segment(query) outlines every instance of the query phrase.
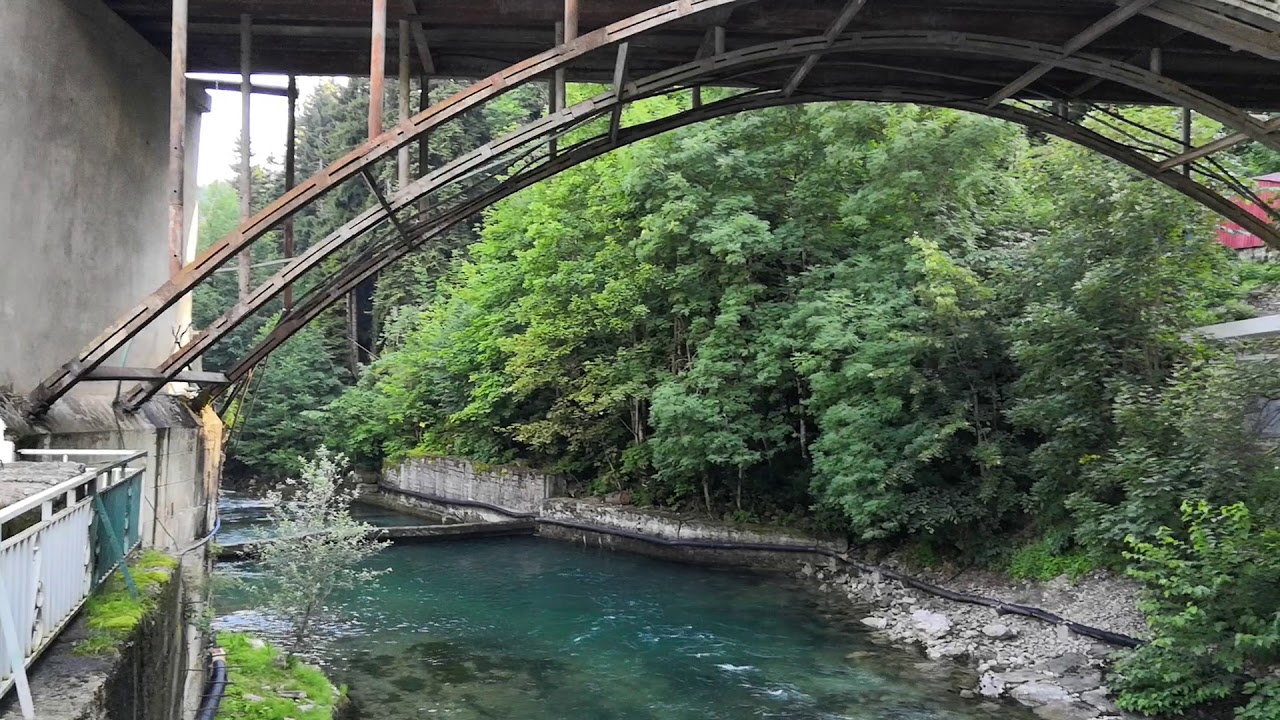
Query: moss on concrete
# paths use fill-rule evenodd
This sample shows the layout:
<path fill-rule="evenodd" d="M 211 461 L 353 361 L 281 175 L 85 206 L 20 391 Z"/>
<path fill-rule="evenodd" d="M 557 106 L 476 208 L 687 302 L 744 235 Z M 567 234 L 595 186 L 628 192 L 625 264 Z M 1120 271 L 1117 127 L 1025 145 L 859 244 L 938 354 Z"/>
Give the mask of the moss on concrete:
<path fill-rule="evenodd" d="M 344 690 L 335 688 L 321 670 L 297 661 L 286 663 L 277 649 L 246 634 L 224 632 L 218 634 L 218 643 L 225 651 L 230 681 L 217 716 L 218 720 L 331 720 L 346 697 Z"/>
<path fill-rule="evenodd" d="M 175 559 L 154 550 L 147 550 L 128 564 L 139 596 L 134 598 L 128 587 L 121 570 L 117 568 L 85 604 L 86 622 L 90 634 L 76 647 L 76 653 L 82 655 L 97 655 L 117 652 L 146 614 L 155 609 L 161 589 L 168 583 L 178 563 Z"/>

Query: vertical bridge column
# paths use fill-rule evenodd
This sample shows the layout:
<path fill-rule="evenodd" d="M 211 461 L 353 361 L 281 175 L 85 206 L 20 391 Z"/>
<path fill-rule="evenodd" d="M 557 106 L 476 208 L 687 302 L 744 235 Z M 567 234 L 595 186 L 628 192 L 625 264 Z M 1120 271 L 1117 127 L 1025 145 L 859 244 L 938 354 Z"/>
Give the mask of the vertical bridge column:
<path fill-rule="evenodd" d="M 384 128 L 383 108 L 386 55 L 387 0 L 373 0 L 371 22 L 370 73 L 368 124 L 368 137 L 371 141 L 381 135 Z M 354 288 L 348 296 L 348 361 L 351 372 L 357 374 L 361 360 L 368 357 L 368 350 L 361 345 L 361 329 L 365 326 L 363 314 L 363 298 L 372 297 L 377 275 L 372 275 Z"/>
<path fill-rule="evenodd" d="M 187 105 L 186 86 L 188 5 L 186 0 L 172 0 L 169 130 L 169 152 L 167 173 L 169 202 L 168 227 L 169 275 L 173 277 L 180 273 L 184 263 L 185 173 L 185 144 Z"/>
<path fill-rule="evenodd" d="M 284 166 L 284 176 L 285 192 L 291 190 L 296 182 L 296 113 L 297 87 L 296 76 L 291 74 L 288 78 L 287 98 L 288 112 L 286 131 L 286 148 Z M 294 257 L 294 221 L 291 215 L 285 222 L 283 232 L 283 256 L 287 259 Z M 283 307 L 285 311 L 291 310 L 293 306 L 293 288 L 292 283 L 285 287 L 283 294 Z"/>
<path fill-rule="evenodd" d="M 241 224 L 245 225 L 252 216 L 252 185 L 250 124 L 252 87 L 251 78 L 251 59 L 252 25 L 251 17 L 248 13 L 240 15 L 241 115 L 242 141 L 239 184 Z M 246 247 L 238 255 L 238 296 L 241 301 L 248 297 L 251 287 L 251 247 Z"/>

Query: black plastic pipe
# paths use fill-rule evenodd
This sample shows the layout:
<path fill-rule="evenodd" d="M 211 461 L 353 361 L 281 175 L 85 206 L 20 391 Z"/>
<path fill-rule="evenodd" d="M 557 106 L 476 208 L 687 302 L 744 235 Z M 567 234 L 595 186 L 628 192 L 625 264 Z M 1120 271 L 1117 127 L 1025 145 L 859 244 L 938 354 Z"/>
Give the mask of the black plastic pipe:
<path fill-rule="evenodd" d="M 909 576 L 888 568 L 862 563 L 826 547 L 815 545 L 750 544 L 731 542 L 667 539 L 626 530 L 570 521 L 542 518 L 530 513 L 517 513 L 483 502 L 468 500 L 455 500 L 381 484 L 381 489 L 442 504 L 481 508 L 519 519 L 535 518 L 538 523 L 592 532 L 635 540 L 662 546 L 705 549 L 817 554 L 853 567 L 864 573 L 876 573 L 927 593 L 956 602 L 980 605 L 994 609 L 1000 614 L 1012 614 L 1031 618 L 1055 625 L 1064 625 L 1077 634 L 1111 644 L 1131 648 L 1139 646 L 1143 642 L 1129 636 L 1069 621 L 1053 613 L 1037 608 L 1005 602 L 968 593 L 953 591 Z"/>
<path fill-rule="evenodd" d="M 194 720 L 214 720 L 228 684 L 226 663 L 224 655 L 219 651 L 215 651 L 212 657 L 208 685 L 200 706 Z"/>

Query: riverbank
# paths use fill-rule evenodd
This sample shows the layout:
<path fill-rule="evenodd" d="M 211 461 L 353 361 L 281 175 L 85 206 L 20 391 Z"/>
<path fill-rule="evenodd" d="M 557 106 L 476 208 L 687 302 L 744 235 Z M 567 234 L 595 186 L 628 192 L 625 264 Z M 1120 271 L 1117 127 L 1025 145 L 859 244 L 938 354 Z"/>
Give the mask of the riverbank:
<path fill-rule="evenodd" d="M 923 653 L 931 661 L 957 663 L 976 671 L 974 686 L 957 688 L 966 698 L 1012 698 L 1049 720 L 1116 720 L 1137 717 L 1120 711 L 1112 704 L 1105 682 L 1112 655 L 1123 647 L 1078 634 L 1071 626 L 1127 638 L 1142 638 L 1146 625 L 1137 607 L 1137 588 L 1132 582 L 1099 572 L 1074 581 L 1064 576 L 1048 582 L 1015 581 L 996 573 L 975 571 L 947 574 L 911 566 L 891 557 L 877 567 L 860 564 L 842 541 L 812 537 L 787 529 L 727 524 L 665 511 L 582 499 L 552 498 L 543 502 L 538 513 L 509 512 L 514 516 L 536 515 L 539 536 L 688 562 L 789 572 L 814 585 L 819 591 L 844 596 L 865 615 L 861 622 L 873 631 L 875 641 Z M 955 602 L 889 578 L 894 571 L 952 591 L 1045 611 L 1044 617 L 1057 617 L 1066 622 L 1049 622 L 975 604 Z M 448 499 L 383 486 L 382 501 L 419 505 L 428 501 L 434 509 L 448 509 Z M 476 501 L 460 503 L 458 513 L 474 513 Z M 486 505 L 485 512 L 502 514 L 502 508 Z"/>
<path fill-rule="evenodd" d="M 954 602 L 913 588 L 874 572 L 866 573 L 850 567 L 817 567 L 806 564 L 796 573 L 825 592 L 838 594 L 869 610 L 862 621 L 880 642 L 920 651 L 933 660 L 950 660 L 972 666 L 979 674 L 978 686 L 961 690 L 966 697 L 1009 697 L 1034 709 L 1039 716 L 1053 720 L 1110 720 L 1139 717 L 1116 709 L 1105 682 L 1112 655 L 1122 648 L 1071 632 L 1068 627 L 976 605 Z M 901 573 L 959 592 L 1041 609 L 1086 626 L 1141 639 L 1146 625 L 1137 606 L 1137 587 L 1132 582 L 1100 572 L 1073 581 L 1065 576 L 1047 582 L 1015 581 L 991 572 L 969 571 L 947 576 L 939 572 L 887 562 Z"/>

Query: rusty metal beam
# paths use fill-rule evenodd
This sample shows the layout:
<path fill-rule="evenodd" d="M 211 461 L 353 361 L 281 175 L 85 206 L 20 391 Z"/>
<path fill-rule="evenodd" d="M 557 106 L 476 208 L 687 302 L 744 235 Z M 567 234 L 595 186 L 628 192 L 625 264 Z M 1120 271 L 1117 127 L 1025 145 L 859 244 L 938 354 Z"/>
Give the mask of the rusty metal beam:
<path fill-rule="evenodd" d="M 115 367 L 100 367 L 87 373 L 84 379 L 94 381 L 159 381 L 162 386 L 167 382 L 185 382 L 199 384 L 228 384 L 229 380 L 226 374 L 219 372 L 186 371 L 177 373 L 171 377 L 167 377 L 158 370 L 147 368 Z"/>
<path fill-rule="evenodd" d="M 240 81 L 233 82 L 214 80 L 195 80 L 194 82 L 208 91 L 230 91 L 239 92 L 243 89 Z M 282 87 L 252 84 L 250 91 L 252 95 L 263 95 L 287 97 L 289 91 L 287 87 Z M 259 28 L 255 28 L 255 34 L 260 35 Z"/>
<path fill-rule="evenodd" d="M 848 0 L 838 16 L 828 28 L 824 36 L 827 42 L 823 49 L 824 52 L 848 26 L 866 3 L 866 0 Z M 812 70 L 824 53 L 820 51 L 807 55 L 800 65 L 793 73 L 783 88 L 783 95 L 792 95 Z"/>
<path fill-rule="evenodd" d="M 1127 0 L 1129 1 L 1073 37 L 1064 44 L 1062 50 L 1064 56 L 1072 55 L 1128 20 L 1153 4 L 1157 0 Z M 1041 62 L 992 95 L 987 101 L 989 107 L 999 104 L 1027 87 L 1054 68 L 1055 64 L 1051 62 Z"/>
<path fill-rule="evenodd" d="M 240 220 L 242 224 L 248 222 L 252 213 L 251 124 L 250 126 L 252 89 L 251 72 L 252 38 L 252 19 L 248 13 L 240 15 L 240 60 L 241 82 L 241 149 L 239 187 L 240 203 Z M 248 294 L 251 284 L 251 253 L 247 246 L 238 253 L 238 296 L 242 299 Z"/>
<path fill-rule="evenodd" d="M 610 141 L 616 144 L 620 128 L 622 113 L 625 101 L 629 59 L 629 42 L 619 43 L 615 65 L 613 84 L 613 91 L 616 99 L 611 114 L 609 130 Z"/>
<path fill-rule="evenodd" d="M 455 224 L 529 185 L 622 145 L 695 122 L 747 110 L 778 105 L 843 99 L 838 91 L 825 88 L 820 96 L 793 95 L 789 97 L 777 92 L 744 98 L 734 98 L 690 110 L 678 115 L 626 129 L 607 141 L 590 140 L 570 149 L 546 166 L 513 178 L 484 196 L 429 222 L 417 232 L 414 242 L 419 244 L 439 235 Z M 1280 232 L 1209 189 L 1177 173 L 1161 172 L 1151 160 L 1106 137 L 1052 115 L 1036 113 L 1006 105 L 989 108 L 979 101 L 930 100 L 918 96 L 915 101 L 974 112 L 1019 123 L 1040 131 L 1059 136 L 1104 154 L 1160 181 L 1234 220 L 1248 222 L 1273 244 L 1280 246 Z M 413 248 L 397 245 L 343 270 L 309 295 L 298 313 L 286 319 L 227 374 L 233 381 L 243 376 L 290 336 L 317 316 L 345 292 L 369 274 L 378 272 L 405 256 Z M 849 94 L 847 99 L 885 99 L 866 92 Z M 204 401 L 217 395 L 220 390 L 215 388 L 203 394 Z"/>
<path fill-rule="evenodd" d="M 204 252 L 177 277 L 170 280 L 107 328 L 70 361 L 57 369 L 30 394 L 30 414 L 39 415 L 73 386 L 84 373 L 96 367 L 234 255 L 293 214 L 405 144 L 486 101 L 598 49 L 718 8 L 736 5 L 742 0 L 674 0 L 595 30 L 571 46 L 553 48 L 521 61 L 469 86 L 412 118 L 407 128 L 385 133 L 348 153 L 270 204 L 253 218 Z"/>
<path fill-rule="evenodd" d="M 419 20 L 411 22 L 411 30 L 414 40 L 414 44 L 416 48 L 424 73 L 428 75 L 435 74 L 435 65 L 426 33 L 424 23 Z"/>
<path fill-rule="evenodd" d="M 365 168 L 361 174 L 367 186 L 376 199 L 386 217 L 391 223 L 402 240 L 407 244 L 411 243 L 405 227 L 383 193 L 378 186 L 376 179 L 369 170 Z"/>
<path fill-rule="evenodd" d="M 1280 28 L 1275 27 L 1275 17 L 1253 12 L 1234 17 L 1199 6 L 1195 3 L 1184 0 L 1163 0 L 1157 4 L 1143 9 L 1143 15 L 1188 32 L 1208 38 L 1234 49 L 1247 51 L 1268 59 L 1280 61 Z M 1244 16 L 1255 21 L 1247 23 L 1240 21 Z"/>
<path fill-rule="evenodd" d="M 1160 164 L 1160 170 L 1167 170 L 1187 164 L 1193 161 L 1250 141 L 1250 137 L 1240 133 L 1235 133 L 1168 159 Z M 1266 122 L 1264 126 L 1268 132 L 1280 131 L 1280 118 L 1275 118 Z"/>
<path fill-rule="evenodd" d="M 286 146 L 284 164 L 284 188 L 287 193 L 296 185 L 296 114 L 297 88 L 296 76 L 290 74 L 288 81 L 286 136 Z M 285 220 L 282 235 L 282 254 L 285 259 L 292 259 L 295 251 L 294 221 L 291 217 Z M 284 289 L 283 307 L 286 312 L 293 307 L 293 288 L 291 284 Z"/>
<path fill-rule="evenodd" d="M 381 135 L 384 129 L 383 114 L 387 12 L 386 0 L 372 0 L 370 59 L 370 78 L 368 120 L 368 136 L 371 140 Z"/>
<path fill-rule="evenodd" d="M 398 122 L 405 122 L 410 116 L 411 75 L 410 70 L 410 23 L 406 20 L 399 21 L 398 68 Z M 406 145 L 400 147 L 398 151 L 398 188 L 404 188 L 409 184 L 410 170 L 410 148 Z"/>
<path fill-rule="evenodd" d="M 585 35 L 576 42 L 550 49 L 474 84 L 348 154 L 298 186 L 200 256 L 180 274 L 106 330 L 69 363 L 54 373 L 32 394 L 32 408 L 37 414 L 68 390 L 85 371 L 99 365 L 127 341 L 230 258 L 303 207 L 407 143 L 415 141 L 438 126 L 516 86 L 541 77 L 590 52 L 680 20 L 734 4 L 737 0 L 679 0 L 653 9 Z M 935 51 L 941 48 L 958 52 L 1019 59 L 1035 63 L 1058 60 L 1062 49 L 1022 40 L 934 31 L 889 31 L 877 33 L 857 33 L 837 41 L 828 49 L 845 53 L 882 50 Z M 1076 55 L 1058 63 L 1065 68 L 1133 86 L 1175 103 L 1195 106 L 1195 110 L 1239 129 L 1255 139 L 1268 136 L 1261 124 L 1229 105 L 1146 70 L 1097 56 Z M 775 59 L 806 56 L 828 45 L 825 37 L 785 40 L 751 50 Z M 716 76 L 708 67 L 686 74 L 689 80 Z M 741 50 L 717 59 L 717 63 L 742 59 Z"/>
<path fill-rule="evenodd" d="M 187 65 L 187 40 L 188 6 L 187 0 L 172 0 L 169 124 L 169 146 L 167 175 L 168 191 L 168 245 L 170 277 L 176 277 L 181 271 L 184 263 L 185 219 L 185 151 L 187 107 L 187 82 L 185 77 Z"/>

